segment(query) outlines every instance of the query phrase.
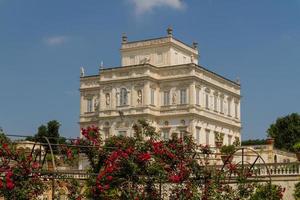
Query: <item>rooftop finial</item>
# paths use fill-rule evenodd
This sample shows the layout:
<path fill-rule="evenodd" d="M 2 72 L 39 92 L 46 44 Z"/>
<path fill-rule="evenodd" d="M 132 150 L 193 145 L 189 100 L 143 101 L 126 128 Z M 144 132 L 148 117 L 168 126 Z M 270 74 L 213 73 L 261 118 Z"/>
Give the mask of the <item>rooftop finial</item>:
<path fill-rule="evenodd" d="M 126 33 L 123 33 L 122 36 L 122 43 L 127 43 L 127 37 Z"/>
<path fill-rule="evenodd" d="M 240 84 L 240 78 L 238 76 L 235 82 L 238 84 Z"/>
<path fill-rule="evenodd" d="M 192 44 L 193 48 L 196 49 L 198 48 L 198 43 L 194 41 Z"/>
<path fill-rule="evenodd" d="M 172 37 L 173 33 L 173 30 L 171 26 L 169 26 L 167 30 L 167 33 L 168 37 Z"/>

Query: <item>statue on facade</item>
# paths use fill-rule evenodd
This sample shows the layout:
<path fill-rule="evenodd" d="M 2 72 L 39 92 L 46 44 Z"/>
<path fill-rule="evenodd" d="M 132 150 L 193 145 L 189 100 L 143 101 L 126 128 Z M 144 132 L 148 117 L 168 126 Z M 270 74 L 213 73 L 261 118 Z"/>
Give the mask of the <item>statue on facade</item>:
<path fill-rule="evenodd" d="M 106 93 L 105 97 L 106 101 L 105 99 L 106 105 L 107 106 L 111 105 L 110 104 L 110 94 L 108 93 Z"/>
<path fill-rule="evenodd" d="M 173 104 L 176 104 L 176 92 L 173 92 L 172 101 Z"/>
<path fill-rule="evenodd" d="M 140 90 L 138 90 L 137 99 L 137 103 L 140 104 L 142 103 L 142 91 Z"/>
<path fill-rule="evenodd" d="M 149 64 L 150 62 L 150 58 L 146 56 L 147 57 L 145 57 L 139 62 L 142 64 Z"/>
<path fill-rule="evenodd" d="M 99 102 L 97 97 L 94 102 L 94 107 L 95 111 L 98 111 L 99 109 Z"/>
<path fill-rule="evenodd" d="M 85 76 L 85 72 L 83 67 L 81 67 L 80 70 L 80 77 L 84 77 Z"/>

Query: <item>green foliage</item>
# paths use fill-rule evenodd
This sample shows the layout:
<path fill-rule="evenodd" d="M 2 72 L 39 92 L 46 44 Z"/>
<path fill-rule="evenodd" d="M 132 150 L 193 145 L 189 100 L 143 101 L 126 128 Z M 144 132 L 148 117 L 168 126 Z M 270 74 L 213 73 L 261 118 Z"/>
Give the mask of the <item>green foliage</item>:
<path fill-rule="evenodd" d="M 299 182 L 295 184 L 295 188 L 293 196 L 294 196 L 295 200 L 300 200 L 300 182 Z"/>
<path fill-rule="evenodd" d="M 297 113 L 293 113 L 289 115 L 286 115 L 288 116 L 278 118 L 275 123 L 271 125 L 267 131 L 268 135 L 269 136 L 275 139 L 275 141 L 274 146 L 279 149 L 282 149 L 290 151 L 294 151 L 293 146 L 296 142 L 300 141 L 300 115 Z"/>
<path fill-rule="evenodd" d="M 293 150 L 296 152 L 300 152 L 300 142 L 298 142 L 293 145 Z"/>
<path fill-rule="evenodd" d="M 36 199 L 37 196 L 41 194 L 46 190 L 46 186 L 43 181 L 39 176 L 40 175 L 39 166 L 41 165 L 32 159 L 36 156 L 35 152 L 31 155 L 23 149 L 17 149 L 17 145 L 10 140 L 2 133 L 0 141 L 0 161 L 1 159 L 0 166 L 1 170 L 0 175 L 0 196 L 6 199 L 10 199 L 15 200 L 15 199 L 22 200 L 27 200 Z"/>
<path fill-rule="evenodd" d="M 260 200 L 267 199 L 276 200 L 280 200 L 283 198 L 283 194 L 285 190 L 285 189 L 278 185 L 275 185 L 265 184 L 263 185 L 258 185 L 255 192 L 251 197 L 250 200 Z"/>
<path fill-rule="evenodd" d="M 248 140 L 246 140 L 242 141 L 241 145 L 243 146 L 252 145 L 265 145 L 266 144 L 266 140 L 264 139 L 252 139 L 254 140 L 250 139 Z"/>
<path fill-rule="evenodd" d="M 5 134 L 2 128 L 0 126 L 0 142 L 1 144 L 6 143 L 10 143 L 11 141 Z"/>
<path fill-rule="evenodd" d="M 66 139 L 65 138 L 60 136 L 59 129 L 61 125 L 58 121 L 54 120 L 50 120 L 45 126 L 44 124 L 38 127 L 38 132 L 32 137 L 27 137 L 26 139 L 31 141 L 35 141 L 43 143 L 47 143 L 46 139 L 43 137 L 47 137 L 48 138 L 50 143 L 53 144 L 65 144 Z M 54 153 L 56 153 L 57 147 L 56 145 L 53 145 L 51 146 L 54 151 Z M 48 146 L 49 145 L 45 144 L 45 148 L 48 148 Z"/>
<path fill-rule="evenodd" d="M 234 153 L 235 149 L 236 149 L 235 145 L 225 145 L 221 147 L 220 152 L 223 154 L 229 155 L 233 153 Z"/>

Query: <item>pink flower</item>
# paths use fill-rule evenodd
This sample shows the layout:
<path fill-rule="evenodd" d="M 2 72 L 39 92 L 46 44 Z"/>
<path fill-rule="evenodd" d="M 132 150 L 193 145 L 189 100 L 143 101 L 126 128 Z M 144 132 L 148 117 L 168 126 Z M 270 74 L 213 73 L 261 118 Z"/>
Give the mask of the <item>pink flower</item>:
<path fill-rule="evenodd" d="M 114 178 L 112 176 L 108 176 L 106 177 L 107 181 L 110 181 Z"/>
<path fill-rule="evenodd" d="M 130 147 L 126 149 L 126 153 L 129 154 L 133 153 L 134 152 L 134 148 L 132 147 Z"/>
<path fill-rule="evenodd" d="M 70 159 L 72 158 L 72 151 L 69 149 L 67 149 L 67 158 Z"/>
<path fill-rule="evenodd" d="M 37 162 L 33 162 L 32 165 L 33 170 L 34 169 L 38 169 L 39 167 L 39 163 Z"/>
<path fill-rule="evenodd" d="M 121 155 L 123 158 L 128 158 L 128 154 L 124 152 L 122 152 Z"/>
<path fill-rule="evenodd" d="M 174 183 L 179 183 L 181 179 L 182 178 L 178 175 L 171 175 L 169 178 L 170 181 Z"/>
<path fill-rule="evenodd" d="M 106 170 L 108 173 L 112 173 L 114 171 L 114 167 L 113 166 L 109 166 Z"/>
<path fill-rule="evenodd" d="M 151 159 L 151 155 L 148 153 L 141 153 L 138 157 L 140 161 L 149 161 L 147 160 Z"/>
<path fill-rule="evenodd" d="M 5 174 L 6 178 L 6 179 L 10 179 L 13 175 L 12 171 L 8 170 L 10 171 L 7 171 L 6 176 Z"/>
<path fill-rule="evenodd" d="M 8 181 L 7 181 L 6 185 L 7 189 L 11 190 L 15 187 L 14 183 L 10 180 Z"/>

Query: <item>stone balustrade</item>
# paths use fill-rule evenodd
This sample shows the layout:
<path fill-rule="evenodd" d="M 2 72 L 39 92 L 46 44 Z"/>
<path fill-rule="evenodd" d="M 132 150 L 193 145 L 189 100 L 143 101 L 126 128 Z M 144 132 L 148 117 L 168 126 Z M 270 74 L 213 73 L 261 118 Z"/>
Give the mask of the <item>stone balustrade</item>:
<path fill-rule="evenodd" d="M 285 176 L 296 175 L 300 175 L 300 163 L 296 162 L 294 163 L 270 163 L 265 165 L 268 167 L 271 176 Z M 264 165 L 260 164 L 256 165 L 255 166 L 259 173 L 257 174 L 262 175 L 268 175 L 267 169 Z"/>

